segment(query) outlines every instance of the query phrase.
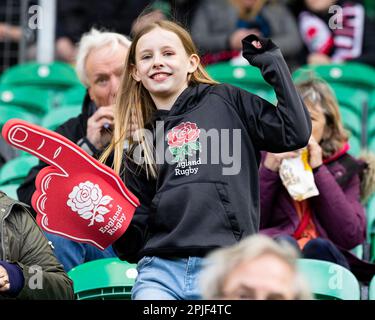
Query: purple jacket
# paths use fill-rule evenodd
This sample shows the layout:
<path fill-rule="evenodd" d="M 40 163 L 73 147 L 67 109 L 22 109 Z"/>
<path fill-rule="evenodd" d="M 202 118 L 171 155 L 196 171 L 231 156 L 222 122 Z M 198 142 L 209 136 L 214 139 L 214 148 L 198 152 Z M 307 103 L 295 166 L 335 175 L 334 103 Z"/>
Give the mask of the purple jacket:
<path fill-rule="evenodd" d="M 314 179 L 320 194 L 309 199 L 312 212 L 313 221 L 315 225 L 319 236 L 330 240 L 338 246 L 343 249 L 349 250 L 364 242 L 366 234 L 366 227 L 365 212 L 360 202 L 360 181 L 359 172 L 349 176 L 349 179 L 343 180 L 339 183 L 341 177 L 348 176 L 348 168 L 338 159 L 328 164 L 320 166 L 314 173 Z M 293 203 L 292 199 L 283 185 L 279 176 L 278 172 L 274 172 L 262 166 L 260 170 L 260 201 L 261 207 L 260 232 L 273 237 L 280 235 L 293 235 L 300 221 Z M 345 153 L 341 158 L 348 159 L 359 166 L 360 162 Z"/>

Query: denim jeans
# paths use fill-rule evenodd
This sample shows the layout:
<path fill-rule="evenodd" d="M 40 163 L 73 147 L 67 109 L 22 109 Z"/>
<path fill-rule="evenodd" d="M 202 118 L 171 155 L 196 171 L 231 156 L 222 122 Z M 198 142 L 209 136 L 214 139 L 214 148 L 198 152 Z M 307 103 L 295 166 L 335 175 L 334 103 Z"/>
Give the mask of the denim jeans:
<path fill-rule="evenodd" d="M 165 259 L 153 256 L 145 256 L 139 261 L 137 267 L 138 275 L 132 290 L 132 300 L 197 300 L 201 299 L 199 287 L 199 274 L 201 270 L 204 259 L 196 257 L 169 259 Z"/>
<path fill-rule="evenodd" d="M 321 260 L 332 262 L 340 265 L 350 270 L 349 264 L 343 253 L 329 240 L 318 237 L 307 242 L 302 251 L 302 258 Z M 291 236 L 287 235 L 283 235 L 275 238 L 276 242 L 285 241 L 292 245 L 299 251 L 300 251 L 297 241 Z"/>
<path fill-rule="evenodd" d="M 59 261 L 63 266 L 65 271 L 68 272 L 74 267 L 89 261 L 105 258 L 115 257 L 116 256 L 112 247 L 109 247 L 103 251 L 91 245 L 83 243 L 76 242 L 60 236 L 53 234 L 45 232 L 46 237 L 52 244 L 54 248 L 54 253 Z"/>

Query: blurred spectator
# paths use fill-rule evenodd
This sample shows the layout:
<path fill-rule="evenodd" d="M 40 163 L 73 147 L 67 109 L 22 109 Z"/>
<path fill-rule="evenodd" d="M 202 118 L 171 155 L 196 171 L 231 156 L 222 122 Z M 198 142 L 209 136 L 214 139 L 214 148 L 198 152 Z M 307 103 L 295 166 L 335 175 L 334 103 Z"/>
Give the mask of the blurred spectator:
<path fill-rule="evenodd" d="M 23 33 L 21 26 L 21 0 L 11 0 L 9 1 L 0 1 L 0 74 L 9 67 L 17 63 L 18 61 L 18 55 L 19 43 L 23 36 L 28 43 L 33 42 L 35 35 L 33 31 L 28 27 Z M 36 1 L 30 1 L 29 5 L 31 5 Z"/>
<path fill-rule="evenodd" d="M 200 277 L 203 296 L 204 299 L 222 299 L 235 300 L 239 299 L 260 300 L 303 300 L 312 299 L 312 295 L 305 281 L 297 270 L 296 261 L 298 257 L 298 253 L 293 247 L 286 243 L 277 243 L 268 237 L 261 235 L 255 235 L 244 239 L 234 246 L 218 249 L 209 255 Z"/>
<path fill-rule="evenodd" d="M 87 94 L 83 103 L 82 112 L 78 117 L 70 119 L 55 131 L 74 142 L 89 154 L 97 158 L 108 143 L 112 135 L 113 113 L 113 106 L 123 71 L 127 51 L 131 42 L 124 36 L 118 33 L 102 32 L 93 29 L 88 33 L 83 35 L 79 44 L 77 58 L 76 71 L 81 81 L 87 88 Z M 52 241 L 57 256 L 67 271 L 77 265 L 87 261 L 114 256 L 112 248 L 102 251 L 90 245 L 76 242 L 51 234 L 46 235 Z M 31 206 L 31 198 L 35 190 L 35 179 L 40 170 L 45 167 L 46 163 L 40 162 L 38 166 L 31 169 L 28 176 L 17 191 L 19 200 Z"/>
<path fill-rule="evenodd" d="M 144 9 L 153 2 L 150 0 L 139 0 L 135 1 L 113 0 L 109 1 L 95 0 L 87 1 L 65 0 L 63 1 L 58 1 L 57 24 L 56 57 L 59 59 L 67 62 L 74 63 L 77 49 L 75 45 L 84 33 L 88 32 L 92 27 L 109 30 L 125 35 L 130 35 L 133 22 Z"/>
<path fill-rule="evenodd" d="M 260 170 L 261 232 L 275 238 L 287 240 L 301 249 L 305 258 L 325 260 L 336 263 L 348 268 L 352 256 L 348 251 L 365 241 L 366 222 L 364 209 L 361 203 L 361 196 L 372 192 L 368 190 L 361 190 L 361 180 L 373 179 L 367 170 L 367 162 L 354 158 L 347 153 L 349 149 L 348 138 L 342 124 L 337 102 L 329 86 L 320 80 L 312 79 L 300 83 L 297 87 L 306 105 L 309 109 L 313 127 L 312 136 L 307 146 L 309 154 L 309 163 L 313 171 L 315 183 L 319 191 L 319 195 L 302 201 L 294 201 L 283 185 L 279 175 L 280 165 L 283 159 L 295 157 L 298 152 L 292 152 L 276 154 L 267 153 Z M 370 182 L 362 184 L 371 187 Z M 375 270 L 373 265 L 372 272 Z"/>
<path fill-rule="evenodd" d="M 0 136 L 0 168 L 8 161 L 18 156 L 18 151 L 14 148 L 7 144 L 1 135 Z"/>
<path fill-rule="evenodd" d="M 0 300 L 7 298 L 28 299 L 73 299 L 73 289 L 72 282 L 64 271 L 62 267 L 58 262 L 47 240 L 27 209 L 18 202 L 9 198 L 0 191 L 0 274 Z"/>
<path fill-rule="evenodd" d="M 287 61 L 288 62 L 296 56 L 302 47 L 302 42 L 298 33 L 297 25 L 293 16 L 288 10 L 286 6 L 275 1 L 255 0 L 206 0 L 197 8 L 195 16 L 193 20 L 191 29 L 192 35 L 203 56 L 204 63 L 213 63 L 223 60 L 227 60 L 238 55 L 241 48 L 241 40 L 249 34 L 254 34 L 269 37 L 278 45 Z"/>
<path fill-rule="evenodd" d="M 298 19 L 299 27 L 301 35 L 307 50 L 307 63 L 312 64 L 318 64 L 339 63 L 347 61 L 355 61 L 375 66 L 375 23 L 366 16 L 364 7 L 359 1 L 339 0 L 305 0 L 306 9 L 301 12 Z M 338 11 L 329 12 L 330 6 L 337 5 L 342 8 L 342 14 Z"/>

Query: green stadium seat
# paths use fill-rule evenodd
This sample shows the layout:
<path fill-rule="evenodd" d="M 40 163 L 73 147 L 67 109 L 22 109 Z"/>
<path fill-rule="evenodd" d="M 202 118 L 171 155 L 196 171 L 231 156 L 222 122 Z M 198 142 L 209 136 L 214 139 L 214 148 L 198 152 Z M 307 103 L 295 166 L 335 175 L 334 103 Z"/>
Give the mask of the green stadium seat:
<path fill-rule="evenodd" d="M 38 158 L 31 156 L 22 156 L 13 159 L 7 162 L 1 167 L 0 172 L 0 185 L 14 184 L 16 183 L 21 184 L 31 168 L 38 164 Z"/>
<path fill-rule="evenodd" d="M 213 79 L 221 83 L 227 83 L 241 88 L 259 96 L 267 100 L 272 103 L 276 103 L 276 97 L 273 89 L 263 78 L 258 68 L 249 65 L 241 66 L 232 65 L 230 62 L 220 62 L 222 63 L 213 64 L 206 67 L 206 70 Z"/>
<path fill-rule="evenodd" d="M 28 62 L 30 63 L 21 64 L 14 66 L 6 70 L 0 78 L 0 84 L 10 86 L 28 86 L 60 90 L 64 90 L 81 84 L 80 83 L 73 68 L 68 64 L 61 62 L 54 62 L 50 64 L 41 64 L 34 62 Z"/>
<path fill-rule="evenodd" d="M 375 90 L 371 97 L 369 103 L 368 129 L 369 149 L 370 150 L 373 152 L 375 152 Z"/>
<path fill-rule="evenodd" d="M 42 119 L 41 126 L 50 130 L 55 131 L 58 127 L 69 119 L 75 117 L 81 113 L 82 107 L 81 105 L 76 105 L 74 106 L 63 106 L 52 110 Z"/>
<path fill-rule="evenodd" d="M 374 276 L 370 283 L 369 288 L 369 300 L 375 300 L 375 276 Z"/>
<path fill-rule="evenodd" d="M 21 119 L 27 121 L 31 123 L 37 124 L 40 122 L 39 121 L 38 117 L 24 110 L 18 106 L 8 105 L 4 105 L 0 104 L 0 130 L 1 130 L 3 126 L 8 120 L 16 118 Z"/>
<path fill-rule="evenodd" d="M 70 89 L 64 92 L 61 100 L 61 105 L 82 105 L 86 92 L 86 88 L 82 86 L 78 86 Z"/>
<path fill-rule="evenodd" d="M 375 193 L 370 199 L 368 202 L 366 209 L 367 227 L 367 231 L 368 243 L 370 243 L 370 257 L 371 261 L 375 261 Z"/>
<path fill-rule="evenodd" d="M 50 109 L 49 104 L 49 93 L 46 91 L 31 87 L 0 87 L 0 103 L 6 105 L 14 105 L 18 106 L 28 112 L 39 115 L 43 115 L 47 113 Z"/>
<path fill-rule="evenodd" d="M 298 259 L 298 267 L 300 271 L 304 276 L 308 282 L 313 293 L 316 299 L 321 300 L 360 300 L 360 287 L 358 282 L 354 275 L 347 269 L 339 265 L 325 261 L 309 259 Z"/>
<path fill-rule="evenodd" d="M 108 300 L 113 299 L 120 300 L 130 300 L 131 296 L 131 290 L 134 284 L 137 273 L 136 269 L 136 265 L 127 263 L 116 258 L 109 258 L 105 259 L 95 260 L 77 266 L 69 271 L 68 275 L 73 281 L 75 296 L 77 300 Z"/>
<path fill-rule="evenodd" d="M 350 63 L 321 65 L 312 65 L 304 66 L 296 70 L 293 74 L 293 78 L 297 80 L 301 79 L 311 78 L 312 76 L 322 78 L 330 84 L 341 84 L 347 87 L 355 88 L 370 93 L 375 89 L 375 69 L 367 65 L 353 62 Z"/>
<path fill-rule="evenodd" d="M 0 191 L 4 192 L 8 196 L 13 199 L 18 200 L 17 190 L 19 186 L 19 184 L 9 184 L 5 185 L 0 185 Z"/>

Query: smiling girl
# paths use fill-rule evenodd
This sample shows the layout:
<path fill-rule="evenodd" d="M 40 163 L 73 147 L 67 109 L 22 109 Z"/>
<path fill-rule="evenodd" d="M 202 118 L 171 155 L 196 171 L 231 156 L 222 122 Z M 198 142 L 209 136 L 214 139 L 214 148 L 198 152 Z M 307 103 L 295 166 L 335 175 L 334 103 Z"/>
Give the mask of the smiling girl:
<path fill-rule="evenodd" d="M 115 114 L 114 136 L 110 145 L 103 156 L 103 161 L 114 153 L 114 170 L 123 176 L 127 186 L 141 201 L 127 232 L 113 245 L 119 257 L 130 262 L 138 262 L 138 275 L 132 291 L 132 299 L 200 299 L 200 294 L 197 278 L 206 254 L 215 248 L 234 244 L 244 237 L 257 232 L 259 224 L 259 205 L 258 168 L 261 150 L 280 152 L 297 149 L 306 146 L 311 132 L 311 124 L 309 115 L 291 80 L 289 72 L 280 51 L 270 40 L 249 36 L 243 40 L 244 57 L 252 64 L 260 68 L 264 77 L 275 89 L 278 100 L 277 107 L 255 95 L 227 84 L 219 84 L 212 80 L 203 69 L 190 36 L 184 29 L 172 22 L 160 21 L 148 25 L 135 36 L 130 48 Z M 152 139 L 133 136 L 142 148 L 141 157 L 146 161 L 142 164 L 135 160 L 136 147 L 123 155 L 124 139 L 135 118 L 139 128 L 152 129 Z M 240 169 L 235 172 L 226 169 L 227 163 L 223 157 L 217 159 L 209 158 L 216 150 L 223 154 L 223 132 L 240 137 L 235 141 L 236 147 L 229 143 L 228 147 L 233 153 L 234 161 L 240 164 Z M 204 143 L 204 134 L 209 131 L 218 133 L 218 140 L 211 139 L 212 143 Z M 160 146 L 168 161 L 161 161 L 159 152 Z M 189 175 L 177 174 L 181 168 L 189 170 Z"/>

